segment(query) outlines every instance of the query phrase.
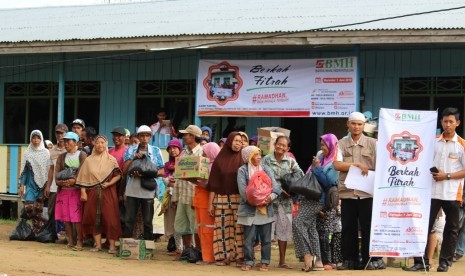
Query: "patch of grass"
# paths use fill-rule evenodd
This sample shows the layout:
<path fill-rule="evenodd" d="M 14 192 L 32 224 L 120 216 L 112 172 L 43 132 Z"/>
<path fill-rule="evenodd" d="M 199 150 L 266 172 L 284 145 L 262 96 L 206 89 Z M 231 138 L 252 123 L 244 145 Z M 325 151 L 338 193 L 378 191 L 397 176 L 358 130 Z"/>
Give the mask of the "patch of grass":
<path fill-rule="evenodd" d="M 17 221 L 16 220 L 4 219 L 0 219 L 0 225 L 13 225 L 17 223 Z"/>

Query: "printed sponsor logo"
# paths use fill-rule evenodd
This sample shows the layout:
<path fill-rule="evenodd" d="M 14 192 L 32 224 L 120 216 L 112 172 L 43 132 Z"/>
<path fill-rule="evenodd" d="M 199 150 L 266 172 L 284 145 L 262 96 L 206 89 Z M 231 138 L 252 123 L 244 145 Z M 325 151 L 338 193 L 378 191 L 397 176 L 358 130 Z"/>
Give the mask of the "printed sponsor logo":
<path fill-rule="evenodd" d="M 395 115 L 395 120 L 402 121 L 420 121 L 421 119 L 421 118 L 420 114 L 416 114 L 406 113 L 397 112 Z"/>

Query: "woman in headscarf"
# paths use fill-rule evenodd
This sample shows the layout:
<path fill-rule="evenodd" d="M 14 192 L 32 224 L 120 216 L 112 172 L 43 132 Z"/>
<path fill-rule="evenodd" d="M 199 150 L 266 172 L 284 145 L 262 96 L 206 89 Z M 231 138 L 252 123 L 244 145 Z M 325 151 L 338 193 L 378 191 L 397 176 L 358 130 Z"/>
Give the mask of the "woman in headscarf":
<path fill-rule="evenodd" d="M 20 195 L 25 201 L 24 207 L 28 216 L 32 222 L 34 234 L 37 234 L 44 223 L 42 218 L 43 202 L 43 192 L 48 180 L 49 170 L 51 163 L 49 150 L 45 148 L 42 133 L 38 130 L 33 130 L 30 135 L 30 143 L 21 160 L 20 185 Z"/>
<path fill-rule="evenodd" d="M 240 136 L 241 134 L 242 142 L 242 148 L 244 148 L 248 146 L 249 146 L 249 140 L 248 136 L 245 132 L 241 131 L 239 131 Z"/>
<path fill-rule="evenodd" d="M 237 224 L 237 211 L 240 201 L 240 196 L 237 183 L 237 176 L 238 170 L 243 164 L 241 155 L 242 143 L 242 136 L 237 132 L 230 132 L 224 146 L 221 150 L 216 158 L 211 170 L 207 187 L 209 194 L 209 204 L 208 209 L 209 215 L 215 217 L 215 225 L 213 247 L 216 264 L 220 266 L 227 265 L 237 258 L 238 265 L 242 265 L 243 261 L 243 230 L 242 226 Z"/>
<path fill-rule="evenodd" d="M 207 142 L 211 142 L 213 137 L 212 136 L 212 131 L 210 127 L 206 126 L 202 126 L 201 129 L 202 133 L 201 136 L 205 138 L 206 140 L 207 138 Z"/>
<path fill-rule="evenodd" d="M 121 228 L 119 216 L 119 209 L 116 185 L 121 177 L 121 171 L 115 158 L 108 153 L 108 139 L 103 135 L 98 135 L 94 141 L 94 147 L 92 153 L 84 162 L 81 167 L 77 177 L 76 184 L 81 187 L 81 198 L 85 202 L 83 211 L 82 226 L 83 236 L 89 235 L 93 235 L 95 246 L 89 251 L 97 252 L 102 250 L 102 244 L 101 239 L 103 233 L 109 241 L 109 248 L 108 253 L 113 254 L 117 253 L 115 245 L 115 241 L 121 237 Z M 83 196 L 87 189 L 87 194 Z"/>
<path fill-rule="evenodd" d="M 336 267 L 336 264 L 342 261 L 341 248 L 341 229 L 340 210 L 339 208 L 329 209 L 326 206 L 326 191 L 333 186 L 337 186 L 339 176 L 339 172 L 334 169 L 333 163 L 336 153 L 338 139 L 334 134 L 328 133 L 320 137 L 321 141 L 321 150 L 313 160 L 312 164 L 309 168 L 307 172 L 312 171 L 315 175 L 320 184 L 324 187 L 325 193 L 323 193 L 321 200 L 323 207 L 318 217 L 317 224 L 317 229 L 319 236 L 322 261 L 326 270 L 332 269 Z"/>
<path fill-rule="evenodd" d="M 273 204 L 276 218 L 275 230 L 279 248 L 279 255 L 280 257 L 278 267 L 281 268 L 290 269 L 291 267 L 287 264 L 285 259 L 286 255 L 287 243 L 292 240 L 292 221 L 293 201 L 288 191 L 283 191 L 281 194 Z M 262 159 L 262 164 L 269 166 L 272 169 L 274 178 L 279 182 L 285 174 L 294 173 L 299 173 L 302 177 L 304 174 L 296 160 L 287 155 L 288 152 L 291 146 L 291 140 L 286 136 L 281 136 L 276 139 L 274 152 L 267 155 Z"/>
<path fill-rule="evenodd" d="M 182 237 L 180 234 L 176 234 L 174 228 L 174 224 L 176 212 L 176 208 L 175 205 L 171 204 L 171 197 L 173 193 L 173 189 L 175 182 L 175 180 L 173 176 L 175 167 L 175 159 L 179 156 L 183 149 L 181 142 L 175 138 L 168 143 L 167 147 L 167 151 L 169 156 L 169 160 L 165 163 L 164 170 L 164 175 L 162 179 L 166 187 L 169 187 L 165 191 L 162 201 L 162 211 L 161 211 L 164 215 L 164 228 L 165 236 L 169 239 L 169 243 L 172 244 L 174 239 L 175 248 L 168 248 L 168 252 L 176 252 L 172 254 L 180 255 L 182 252 Z"/>
<path fill-rule="evenodd" d="M 320 200 L 310 200 L 303 197 L 296 216 L 293 222 L 293 231 L 296 257 L 304 262 L 304 268 L 301 269 L 307 272 L 313 270 L 324 270 L 321 255 L 319 238 L 317 228 L 317 219 L 323 207 L 322 201 L 324 200 L 325 192 Z M 314 173 L 323 190 L 327 190 L 338 182 L 338 172 L 334 169 L 333 162 L 337 147 L 337 137 L 330 133 L 325 135 L 321 136 L 321 146 L 322 156 L 317 157 L 313 156 L 313 162 L 307 173 Z"/>
<path fill-rule="evenodd" d="M 244 259 L 245 263 L 242 267 L 242 271 L 248 271 L 254 266 L 254 244 L 256 235 L 259 235 L 261 243 L 261 252 L 260 271 L 268 271 L 268 267 L 271 259 L 271 235 L 272 223 L 274 220 L 274 211 L 271 202 L 277 198 L 281 193 L 280 185 L 276 181 L 273 176 L 273 172 L 267 165 L 261 165 L 261 153 L 260 149 L 254 146 L 248 146 L 242 149 L 242 159 L 245 164 L 239 168 L 237 179 L 239 191 L 241 196 L 241 200 L 238 211 L 238 224 L 243 225 L 244 229 Z M 255 189 L 247 185 L 253 185 L 252 181 L 263 181 L 261 185 L 270 185 L 269 193 L 265 194 L 266 199 L 258 206 L 254 206 L 249 201 L 246 189 L 250 188 Z"/>
<path fill-rule="evenodd" d="M 196 214 L 197 230 L 201 245 L 202 257 L 202 261 L 196 262 L 199 264 L 210 264 L 215 262 L 213 250 L 213 236 L 215 219 L 214 216 L 210 216 L 208 212 L 209 193 L 206 189 L 208 182 L 207 180 L 200 179 L 196 179 L 194 183 L 196 185 L 194 195 L 193 204 Z M 203 156 L 209 158 L 210 162 L 209 169 L 210 172 L 216 158 L 220 150 L 219 146 L 214 142 L 209 142 L 203 146 Z"/>

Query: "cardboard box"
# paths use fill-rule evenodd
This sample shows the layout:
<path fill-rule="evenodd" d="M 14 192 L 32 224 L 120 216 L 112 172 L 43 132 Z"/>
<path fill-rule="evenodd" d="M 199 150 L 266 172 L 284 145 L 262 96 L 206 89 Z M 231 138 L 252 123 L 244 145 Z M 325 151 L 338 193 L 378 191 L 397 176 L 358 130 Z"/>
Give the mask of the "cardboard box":
<path fill-rule="evenodd" d="M 290 137 L 290 133 L 291 131 L 287 129 L 278 127 L 262 127 L 264 128 L 259 128 L 257 129 L 258 135 L 258 143 L 257 147 L 261 149 L 262 153 L 262 155 L 266 155 L 274 151 L 274 145 L 277 137 L 282 136 L 286 136 Z"/>
<path fill-rule="evenodd" d="M 195 178 L 208 179 L 209 175 L 209 166 L 210 162 L 208 158 L 200 156 L 185 156 L 181 157 L 177 157 L 175 161 L 175 165 L 174 178 Z"/>
<path fill-rule="evenodd" d="M 147 240 L 136 240 L 132 238 L 121 238 L 120 241 L 120 257 L 123 259 L 147 260 L 154 259 L 155 244 L 153 241 Z"/>

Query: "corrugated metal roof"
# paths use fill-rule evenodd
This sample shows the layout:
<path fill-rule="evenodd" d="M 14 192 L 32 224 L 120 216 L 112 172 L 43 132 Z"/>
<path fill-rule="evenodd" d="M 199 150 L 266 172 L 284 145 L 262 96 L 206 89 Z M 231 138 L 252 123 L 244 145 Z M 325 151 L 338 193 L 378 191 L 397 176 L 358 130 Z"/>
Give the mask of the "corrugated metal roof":
<path fill-rule="evenodd" d="M 83 6 L 52 7 L 6 10 L 0 10 L 0 42 L 21 42 L 77 40 L 188 35 L 233 34 L 258 33 L 296 32 L 397 16 L 414 13 L 465 6 L 465 1 L 461 0 L 329 0 L 161 0 L 148 2 Z M 442 12 L 329 29 L 334 31 L 349 30 L 448 29 L 463 29 L 465 25 L 465 9 Z"/>

